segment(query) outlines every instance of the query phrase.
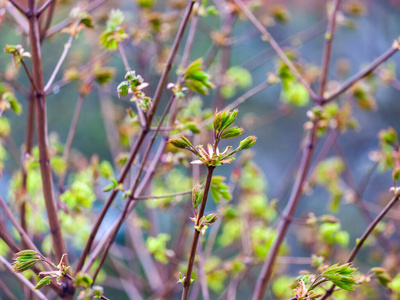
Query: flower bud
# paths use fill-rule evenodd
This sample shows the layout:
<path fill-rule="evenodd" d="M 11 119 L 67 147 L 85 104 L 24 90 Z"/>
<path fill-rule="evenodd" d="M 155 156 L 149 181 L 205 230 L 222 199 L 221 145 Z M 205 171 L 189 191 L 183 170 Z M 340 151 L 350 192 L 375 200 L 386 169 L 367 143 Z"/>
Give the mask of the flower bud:
<path fill-rule="evenodd" d="M 204 191 L 201 186 L 201 185 L 197 184 L 199 185 L 194 186 L 193 190 L 192 191 L 192 202 L 195 210 L 197 209 L 198 205 L 200 205 L 202 201 L 203 197 Z"/>
<path fill-rule="evenodd" d="M 257 139 L 258 138 L 254 136 L 250 136 L 245 139 L 241 141 L 238 148 L 241 150 L 245 150 L 251 148 L 255 143 Z"/>
<path fill-rule="evenodd" d="M 213 213 L 208 215 L 205 217 L 206 222 L 210 224 L 211 224 L 217 221 L 218 218 L 217 214 Z"/>
<path fill-rule="evenodd" d="M 228 139 L 237 137 L 241 135 L 244 131 L 244 129 L 242 128 L 234 127 L 224 132 L 223 133 L 221 136 L 222 139 Z"/>
<path fill-rule="evenodd" d="M 175 147 L 183 149 L 191 149 L 192 147 L 192 145 L 188 139 L 181 135 L 178 136 L 180 137 L 176 137 L 169 140 L 168 142 L 175 146 Z"/>

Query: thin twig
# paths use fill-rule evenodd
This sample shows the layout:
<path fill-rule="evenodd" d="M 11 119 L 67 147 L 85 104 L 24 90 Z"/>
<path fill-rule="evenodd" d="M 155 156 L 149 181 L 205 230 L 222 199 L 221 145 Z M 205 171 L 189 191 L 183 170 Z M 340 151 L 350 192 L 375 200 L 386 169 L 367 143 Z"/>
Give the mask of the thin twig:
<path fill-rule="evenodd" d="M 320 97 L 313 91 L 302 75 L 298 72 L 296 68 L 286 55 L 280 46 L 261 23 L 247 7 L 241 0 L 234 0 L 234 1 L 246 16 L 260 32 L 263 36 L 263 38 L 267 40 L 280 58 L 285 64 L 293 74 L 296 78 L 304 87 L 308 92 L 310 96 L 313 100 L 317 102 L 321 101 Z"/>
<path fill-rule="evenodd" d="M 66 57 L 71 47 L 71 45 L 74 39 L 74 35 L 70 35 L 70 36 L 67 42 L 64 46 L 64 49 L 57 63 L 55 68 L 48 81 L 44 88 L 44 92 L 46 93 L 51 86 L 54 81 L 56 76 L 60 69 L 62 64 Z"/>
<path fill-rule="evenodd" d="M 333 100 L 346 91 L 350 88 L 358 81 L 369 74 L 381 64 L 388 59 L 399 50 L 397 45 L 397 47 L 394 46 L 398 44 L 395 42 L 393 46 L 362 70 L 358 73 L 349 79 L 340 86 L 335 90 L 329 93 L 329 95 L 325 100 L 321 101 L 321 105 L 329 102 Z"/>
<path fill-rule="evenodd" d="M 63 157 L 64 162 L 68 163 L 69 155 L 70 151 L 75 134 L 79 119 L 84 100 L 87 96 L 83 93 L 80 93 L 76 104 L 73 116 L 67 138 L 64 148 Z M 61 175 L 57 186 L 60 193 L 62 193 L 64 189 L 64 184 L 66 176 L 66 172 L 67 170 L 66 169 L 62 175 Z"/>
<path fill-rule="evenodd" d="M 19 10 L 22 14 L 26 16 L 26 12 L 27 10 L 20 4 L 18 0 L 8 0 L 14 7 L 18 9 L 18 12 Z"/>
<path fill-rule="evenodd" d="M 334 8 L 332 14 L 329 19 L 329 22 L 327 32 L 325 38 L 326 40 L 323 53 L 320 82 L 319 91 L 319 96 L 323 97 L 323 92 L 324 94 L 328 73 L 331 54 L 332 44 L 335 31 L 336 19 L 337 12 L 338 12 L 341 0 L 335 0 Z"/>
<path fill-rule="evenodd" d="M 172 67 L 172 63 L 175 57 L 191 14 L 192 9 L 195 2 L 191 1 L 188 5 L 173 45 L 171 52 L 167 61 L 167 65 L 162 74 L 153 99 L 153 106 L 149 114 L 147 124 L 141 131 L 138 138 L 136 139 L 135 144 L 127 161 L 118 179 L 119 184 L 123 182 L 138 151 L 140 146 L 148 132 L 156 110 L 167 82 L 168 75 Z M 92 244 L 102 221 L 104 218 L 105 214 L 112 203 L 117 193 L 118 192 L 114 189 L 110 195 L 97 220 L 92 230 L 88 241 L 82 253 L 76 269 L 78 271 L 82 268 L 84 261 L 90 250 Z"/>
<path fill-rule="evenodd" d="M 188 191 L 179 192 L 168 194 L 156 196 L 154 195 L 153 197 L 152 195 L 142 196 L 134 197 L 134 200 L 140 200 L 155 199 L 159 199 L 173 197 L 180 196 L 184 195 L 191 194 L 192 190 L 186 190 Z"/>
<path fill-rule="evenodd" d="M 194 233 L 193 240 L 190 252 L 185 279 L 183 285 L 182 300 L 187 300 L 189 295 L 189 291 L 191 283 L 191 278 L 198 242 L 200 236 L 200 232 L 196 229 L 194 229 Z M 216 167 L 209 166 L 208 169 L 207 177 L 204 188 L 204 192 L 202 201 L 200 209 L 197 216 L 196 215 L 197 220 L 195 225 L 199 227 L 202 217 L 203 217 L 210 188 L 211 185 L 212 175 Z"/>
<path fill-rule="evenodd" d="M 400 194 L 396 194 L 388 203 L 380 213 L 373 221 L 368 227 L 363 234 L 361 238 L 357 239 L 356 245 L 354 247 L 347 260 L 347 263 L 351 263 L 354 259 L 371 233 L 372 233 L 375 228 L 385 216 L 393 207 L 398 201 L 400 197 Z M 322 300 L 326 299 L 330 296 L 331 296 L 334 291 L 335 285 L 332 285 L 330 289 L 325 293 L 321 299 Z"/>
<path fill-rule="evenodd" d="M 55 34 L 75 21 L 70 18 L 70 16 L 62 21 L 45 31 L 44 38 L 45 38 L 49 37 Z M 88 13 L 100 6 L 108 0 L 94 0 L 89 3 L 82 11 Z"/>
<path fill-rule="evenodd" d="M 7 284 L 5 284 L 0 278 L 0 291 L 1 289 L 9 300 L 18 300 L 11 291 L 8 287 Z"/>
<path fill-rule="evenodd" d="M 27 287 L 40 299 L 44 300 L 48 300 L 48 298 L 40 291 L 35 289 L 35 286 L 26 278 L 22 274 L 13 272 L 12 270 L 12 266 L 4 257 L 0 255 L 0 260 L 3 264 L 21 283 Z"/>
<path fill-rule="evenodd" d="M 316 134 L 318 127 L 318 123 L 315 121 L 309 135 L 305 150 L 304 149 L 299 170 L 299 174 L 293 187 L 291 195 L 283 213 L 285 217 L 280 220 L 277 232 L 278 233 L 273 245 L 269 252 L 257 281 L 252 300 L 262 300 L 272 272 L 273 265 L 279 249 L 283 241 L 290 224 L 302 194 L 303 185 L 307 177 L 310 167 L 316 141 Z"/>
<path fill-rule="evenodd" d="M 40 16 L 50 5 L 51 4 L 55 1 L 53 0 L 47 0 L 46 3 L 43 4 L 37 11 L 37 16 L 40 17 Z"/>
<path fill-rule="evenodd" d="M 38 90 L 35 85 L 33 78 L 28 69 L 23 59 L 21 59 L 21 63 L 30 82 L 35 92 L 38 92 Z"/>
<path fill-rule="evenodd" d="M 38 251 L 37 247 L 35 245 L 29 236 L 21 226 L 17 220 L 14 216 L 12 212 L 5 202 L 3 198 L 0 196 L 0 206 L 5 214 L 17 231 L 23 241 L 30 249 Z"/>

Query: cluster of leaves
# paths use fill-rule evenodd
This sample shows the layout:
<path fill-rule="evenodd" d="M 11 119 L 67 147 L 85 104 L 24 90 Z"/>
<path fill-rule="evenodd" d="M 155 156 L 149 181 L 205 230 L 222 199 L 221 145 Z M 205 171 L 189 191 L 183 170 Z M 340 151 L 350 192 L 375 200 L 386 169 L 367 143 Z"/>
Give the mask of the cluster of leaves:
<path fill-rule="evenodd" d="M 247 70 L 239 66 L 235 66 L 228 69 L 224 78 L 224 83 L 221 89 L 221 93 L 225 98 L 229 98 L 233 97 L 236 93 L 237 88 L 242 89 L 251 86 L 252 82 L 252 78 L 251 73 Z"/>
<path fill-rule="evenodd" d="M 387 130 L 381 130 L 378 135 L 379 139 L 379 150 L 375 152 L 371 156 L 371 158 L 379 163 L 379 167 L 381 171 L 393 170 L 392 176 L 394 181 L 398 181 L 400 177 L 400 160 L 398 136 L 396 130 L 390 126 Z"/>
<path fill-rule="evenodd" d="M 164 233 L 160 233 L 157 237 L 153 237 L 151 236 L 147 238 L 146 243 L 148 251 L 154 256 L 156 260 L 166 265 L 169 261 L 169 257 L 173 254 L 172 250 L 170 250 L 166 248 L 166 244 L 170 239 L 170 235 Z"/>
<path fill-rule="evenodd" d="M 30 58 L 31 56 L 31 54 L 24 49 L 21 45 L 6 45 L 4 49 L 5 52 L 11 54 L 12 56 L 13 62 L 16 67 L 19 67 L 24 57 L 26 57 Z"/>
<path fill-rule="evenodd" d="M 309 96 L 308 92 L 304 86 L 299 82 L 298 82 L 296 78 L 287 66 L 286 64 L 280 61 L 277 67 L 277 73 L 282 82 L 281 99 L 285 102 L 290 104 L 294 106 L 306 106 L 309 102 Z M 287 57 L 293 61 L 295 60 L 295 54 L 289 53 L 291 54 Z"/>
<path fill-rule="evenodd" d="M 151 98 L 146 96 L 142 89 L 148 86 L 148 83 L 145 83 L 143 78 L 135 73 L 135 71 L 130 71 L 126 73 L 125 78 L 126 80 L 121 82 L 118 86 L 117 91 L 119 97 L 123 97 L 129 94 L 132 94 L 131 101 L 137 102 L 140 108 L 145 112 L 146 112 L 150 109 L 152 104 L 151 102 Z"/>
<path fill-rule="evenodd" d="M 337 102 L 332 102 L 322 107 L 318 106 L 313 108 L 306 113 L 310 120 L 310 123 L 306 123 L 307 128 L 312 126 L 312 122 L 318 121 L 318 136 L 321 136 L 326 133 L 329 129 L 333 130 L 337 130 L 342 133 L 346 132 L 346 130 L 356 130 L 359 126 L 357 120 L 353 117 L 352 112 L 352 107 L 351 103 L 347 102 L 344 103 L 340 106 Z"/>
<path fill-rule="evenodd" d="M 202 63 L 202 59 L 200 58 L 191 63 L 185 71 L 184 74 L 184 81 L 188 88 L 203 95 L 209 95 L 209 89 L 213 89 L 215 87 L 210 80 L 210 75 L 203 71 Z M 176 91 L 175 94 L 180 92 Z M 182 95 L 178 95 L 178 97 Z"/>
<path fill-rule="evenodd" d="M 345 167 L 343 160 L 339 157 L 332 157 L 320 162 L 316 167 L 310 183 L 311 186 L 315 184 L 326 187 L 331 197 L 330 202 L 330 210 L 333 212 L 337 212 L 340 207 L 341 200 L 345 192 L 346 188 L 341 179 L 341 177 Z"/>
<path fill-rule="evenodd" d="M 192 161 L 192 164 L 203 164 L 210 167 L 214 167 L 229 163 L 234 159 L 233 154 L 237 153 L 243 150 L 251 148 L 256 143 L 256 137 L 250 136 L 240 142 L 239 146 L 235 150 L 228 152 L 231 147 L 230 145 L 222 152 L 216 147 L 221 139 L 228 139 L 240 136 L 245 131 L 241 128 L 235 127 L 230 127 L 236 118 L 238 112 L 237 110 L 231 111 L 228 110 L 220 112 L 216 112 L 213 125 L 214 127 L 214 135 L 216 143 L 214 146 L 208 143 L 208 151 L 206 151 L 202 145 L 200 145 L 194 148 L 188 139 L 181 135 L 170 140 L 169 142 L 178 148 L 189 150 L 199 158 L 199 160 Z"/>
<path fill-rule="evenodd" d="M 0 110 L 4 112 L 5 111 L 9 109 L 11 109 L 15 114 L 20 115 L 22 112 L 22 107 L 18 100 L 15 96 L 10 87 L 3 83 L 0 83 Z"/>
<path fill-rule="evenodd" d="M 129 37 L 121 26 L 124 20 L 124 13 L 120 10 L 112 10 L 109 15 L 109 17 L 106 26 L 106 30 L 102 34 L 100 40 L 102 47 L 112 51 L 117 50 L 119 43 Z"/>

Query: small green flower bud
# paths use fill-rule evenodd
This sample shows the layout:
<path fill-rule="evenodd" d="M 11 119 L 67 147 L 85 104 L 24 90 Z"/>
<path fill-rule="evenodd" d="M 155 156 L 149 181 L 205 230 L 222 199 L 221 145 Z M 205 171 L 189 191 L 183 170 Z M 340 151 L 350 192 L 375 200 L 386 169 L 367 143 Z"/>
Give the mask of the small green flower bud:
<path fill-rule="evenodd" d="M 241 135 L 244 131 L 244 129 L 242 128 L 234 127 L 224 132 L 223 133 L 221 136 L 222 139 L 228 139 L 237 137 Z"/>
<path fill-rule="evenodd" d="M 175 147 L 183 149 L 191 149 L 193 148 L 192 145 L 189 140 L 185 137 L 181 135 L 178 136 L 180 137 L 176 137 L 169 140 L 168 142 L 175 146 Z"/>
<path fill-rule="evenodd" d="M 214 119 L 213 126 L 215 131 L 219 131 L 221 129 L 222 121 L 222 113 L 219 113 L 216 111 Z"/>
<path fill-rule="evenodd" d="M 200 205 L 202 201 L 204 192 L 203 188 L 199 184 L 195 186 L 194 187 L 192 191 L 192 202 L 195 210 L 197 209 L 198 205 Z"/>
<path fill-rule="evenodd" d="M 131 81 L 136 77 L 136 75 L 135 71 L 128 71 L 125 76 L 125 79 Z"/>
<path fill-rule="evenodd" d="M 236 108 L 235 110 L 231 112 L 230 110 L 226 111 L 226 115 L 222 123 L 221 130 L 223 130 L 227 128 L 234 122 L 237 117 L 238 111 Z"/>
<path fill-rule="evenodd" d="M 211 224 L 217 221 L 218 217 L 217 214 L 214 213 L 207 215 L 205 218 L 207 222 L 207 223 Z"/>
<path fill-rule="evenodd" d="M 120 98 L 127 95 L 129 91 L 129 83 L 128 81 L 124 81 L 120 83 L 117 88 L 118 97 Z"/>
<path fill-rule="evenodd" d="M 36 290 L 41 288 L 46 285 L 49 285 L 51 282 L 51 276 L 48 276 L 44 277 L 38 282 L 34 288 L 35 290 L 36 288 Z"/>
<path fill-rule="evenodd" d="M 254 136 L 250 136 L 245 139 L 241 141 L 238 148 L 240 149 L 238 150 L 245 150 L 251 148 L 255 143 L 257 139 L 258 138 Z"/>

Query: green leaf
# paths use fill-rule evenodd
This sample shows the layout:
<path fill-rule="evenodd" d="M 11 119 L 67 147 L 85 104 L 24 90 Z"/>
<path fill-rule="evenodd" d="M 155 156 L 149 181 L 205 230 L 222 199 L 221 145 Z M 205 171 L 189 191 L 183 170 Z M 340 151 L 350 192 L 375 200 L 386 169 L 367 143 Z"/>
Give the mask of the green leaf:
<path fill-rule="evenodd" d="M 244 131 L 244 129 L 243 128 L 233 127 L 228 130 L 224 131 L 222 135 L 221 136 L 222 139 L 228 139 L 235 138 L 241 135 Z"/>
<path fill-rule="evenodd" d="M 382 286 L 387 287 L 390 282 L 391 284 L 392 279 L 388 272 L 385 268 L 379 267 L 375 267 L 370 270 L 370 272 L 373 272 L 376 277 L 378 281 Z"/>
<path fill-rule="evenodd" d="M 44 277 L 38 282 L 34 288 L 35 289 L 39 289 L 43 287 L 45 285 L 49 285 L 51 282 L 51 276 L 47 276 L 45 277 Z"/>
<path fill-rule="evenodd" d="M 339 266 L 338 263 L 327 268 L 321 275 L 325 278 L 333 283 L 339 287 L 345 290 L 351 291 L 354 290 L 354 285 L 357 283 L 355 279 L 353 274 L 356 270 L 357 269 L 351 267 L 350 264 L 346 264 Z"/>
<path fill-rule="evenodd" d="M 294 106 L 301 106 L 299 107 L 306 106 L 309 102 L 309 96 L 308 92 L 305 87 L 301 84 L 297 82 L 290 84 L 287 88 L 282 90 L 282 94 L 281 94 L 284 101 L 285 102 L 290 104 Z"/>
<path fill-rule="evenodd" d="M 232 197 L 229 190 L 228 185 L 224 183 L 225 177 L 221 176 L 213 176 L 211 183 L 211 189 L 210 187 L 211 194 L 215 202 L 218 203 L 221 199 L 230 200 L 232 199 Z"/>

